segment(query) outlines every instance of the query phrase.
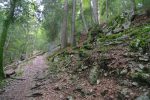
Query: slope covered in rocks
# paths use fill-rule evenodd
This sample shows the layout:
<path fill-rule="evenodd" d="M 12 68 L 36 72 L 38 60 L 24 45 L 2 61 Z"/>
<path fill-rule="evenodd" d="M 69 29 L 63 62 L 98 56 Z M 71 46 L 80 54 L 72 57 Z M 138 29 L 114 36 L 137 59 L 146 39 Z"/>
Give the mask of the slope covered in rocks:
<path fill-rule="evenodd" d="M 54 54 L 48 57 L 50 67 L 49 69 L 50 73 L 57 76 L 58 80 L 53 85 L 53 89 L 58 95 L 57 99 L 78 100 L 136 100 L 149 100 L 150 92 L 150 33 L 150 22 L 149 18 L 146 18 L 142 16 L 134 20 L 131 27 L 127 29 L 119 30 L 111 35 L 110 32 L 103 32 L 108 29 L 103 29 L 99 26 L 95 26 L 91 28 L 87 36 L 81 36 L 87 39 L 81 40 L 78 46 L 74 48 L 68 47 L 62 51 L 58 51 Z M 140 24 L 138 23 L 140 19 Z"/>

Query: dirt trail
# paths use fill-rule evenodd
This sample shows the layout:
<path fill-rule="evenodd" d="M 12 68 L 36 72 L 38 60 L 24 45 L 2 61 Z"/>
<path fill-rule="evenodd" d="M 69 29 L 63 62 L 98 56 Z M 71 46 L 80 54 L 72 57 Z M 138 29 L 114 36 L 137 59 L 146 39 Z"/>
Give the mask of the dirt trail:
<path fill-rule="evenodd" d="M 5 92 L 3 92 L 0 96 L 0 100 L 36 100 L 33 98 L 34 96 L 43 95 L 39 93 L 34 93 L 36 92 L 32 90 L 32 88 L 36 88 L 37 84 L 35 80 L 35 79 L 40 76 L 38 75 L 44 76 L 43 73 L 48 67 L 46 64 L 46 58 L 43 54 L 42 56 L 38 56 L 34 59 L 29 62 L 23 66 L 17 69 L 18 73 L 22 71 L 24 71 L 21 73 L 23 74 L 18 77 L 24 80 L 14 80 L 10 81 L 8 85 L 4 88 Z"/>

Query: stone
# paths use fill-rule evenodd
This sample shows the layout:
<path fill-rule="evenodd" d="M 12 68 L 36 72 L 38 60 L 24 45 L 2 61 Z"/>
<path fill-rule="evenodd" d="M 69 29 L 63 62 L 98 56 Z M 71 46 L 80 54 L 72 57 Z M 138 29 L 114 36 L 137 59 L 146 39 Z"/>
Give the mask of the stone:
<path fill-rule="evenodd" d="M 100 80 L 97 80 L 97 85 L 100 84 Z"/>
<path fill-rule="evenodd" d="M 149 62 L 147 61 L 149 61 L 149 57 L 145 55 L 140 57 L 139 56 L 139 61 Z"/>
<path fill-rule="evenodd" d="M 150 100 L 150 98 L 148 96 L 142 95 L 138 97 L 134 100 Z"/>
<path fill-rule="evenodd" d="M 124 29 L 128 29 L 130 27 L 131 23 L 132 22 L 128 21 L 122 25 L 124 28 Z"/>
<path fill-rule="evenodd" d="M 143 73 L 139 72 L 141 73 L 138 72 L 131 75 L 131 77 L 137 81 L 141 83 L 144 83 L 150 85 L 150 75 L 146 73 Z"/>
<path fill-rule="evenodd" d="M 123 30 L 122 29 L 120 26 L 119 28 L 115 28 L 113 31 L 113 33 L 117 33 Z"/>
<path fill-rule="evenodd" d="M 88 68 L 88 66 L 82 66 L 83 71 L 84 70 Z"/>
<path fill-rule="evenodd" d="M 0 89 L 0 94 L 3 94 L 5 91 L 6 90 Z"/>
<path fill-rule="evenodd" d="M 63 88 L 62 87 L 57 85 L 57 83 L 54 88 L 54 90 L 59 91 Z"/>
<path fill-rule="evenodd" d="M 133 87 L 134 86 L 138 86 L 138 83 L 136 82 L 132 82 Z"/>
<path fill-rule="evenodd" d="M 120 83 L 121 85 L 130 86 L 130 84 L 129 80 L 120 80 Z"/>
<path fill-rule="evenodd" d="M 69 96 L 65 99 L 68 100 L 73 100 L 75 99 L 71 96 Z"/>
<path fill-rule="evenodd" d="M 123 69 L 120 73 L 122 75 L 124 75 L 128 73 L 127 69 Z"/>
<path fill-rule="evenodd" d="M 140 69 L 144 69 L 144 65 L 140 64 L 138 65 Z"/>
<path fill-rule="evenodd" d="M 60 94 L 62 95 L 59 96 L 61 100 L 64 98 L 64 95 Z"/>
<path fill-rule="evenodd" d="M 7 70 L 6 70 L 5 74 L 8 79 L 10 76 L 15 74 L 16 73 L 15 70 L 11 69 Z"/>
<path fill-rule="evenodd" d="M 54 58 L 54 62 L 58 62 L 59 60 L 58 56 Z"/>
<path fill-rule="evenodd" d="M 124 35 L 120 37 L 115 40 L 125 40 L 129 39 L 129 36 L 128 35 Z"/>
<path fill-rule="evenodd" d="M 96 62 L 93 66 L 93 67 L 90 72 L 89 77 L 90 84 L 93 85 L 97 83 L 97 80 L 99 76 L 100 72 L 99 71 L 99 67 L 97 63 Z"/>
<path fill-rule="evenodd" d="M 109 75 L 106 73 L 104 73 L 105 78 L 107 76 Z"/>
<path fill-rule="evenodd" d="M 121 92 L 121 95 L 122 93 L 125 97 L 128 93 L 128 88 L 123 88 Z"/>

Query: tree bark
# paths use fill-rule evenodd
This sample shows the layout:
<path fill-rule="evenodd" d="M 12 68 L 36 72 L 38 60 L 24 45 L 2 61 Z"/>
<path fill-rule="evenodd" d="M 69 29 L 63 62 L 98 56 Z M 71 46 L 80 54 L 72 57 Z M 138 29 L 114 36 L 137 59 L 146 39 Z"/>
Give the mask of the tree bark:
<path fill-rule="evenodd" d="M 3 63 L 3 59 L 4 51 L 5 43 L 7 38 L 8 30 L 10 25 L 13 21 L 14 13 L 16 5 L 17 0 L 12 0 L 10 4 L 10 10 L 6 20 L 4 20 L 2 34 L 1 32 L 0 45 L 0 80 L 4 79 L 5 77 L 4 71 L 3 66 L 4 68 Z"/>
<path fill-rule="evenodd" d="M 106 0 L 106 17 L 108 21 L 108 0 Z"/>
<path fill-rule="evenodd" d="M 76 46 L 76 42 L 75 31 L 75 24 L 76 10 L 76 0 L 72 0 L 73 7 L 72 12 L 72 31 L 71 40 L 71 44 L 72 46 Z"/>
<path fill-rule="evenodd" d="M 96 0 L 92 0 L 92 6 L 93 12 L 94 22 L 95 24 L 99 24 L 98 15 L 98 1 Z"/>
<path fill-rule="evenodd" d="M 68 9 L 68 0 L 65 0 L 64 5 L 64 14 L 62 26 L 61 40 L 61 48 L 63 48 L 67 47 L 67 23 Z"/>
<path fill-rule="evenodd" d="M 88 28 L 87 25 L 83 11 L 82 0 L 80 0 L 80 10 L 82 19 L 86 33 L 88 32 Z"/>

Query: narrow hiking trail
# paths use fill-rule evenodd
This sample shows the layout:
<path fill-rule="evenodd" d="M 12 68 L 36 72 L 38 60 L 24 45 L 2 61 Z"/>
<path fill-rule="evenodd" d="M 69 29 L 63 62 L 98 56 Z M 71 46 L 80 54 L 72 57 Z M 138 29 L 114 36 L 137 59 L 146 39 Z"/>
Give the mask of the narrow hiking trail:
<path fill-rule="evenodd" d="M 23 79 L 21 80 L 11 80 L 8 85 L 4 88 L 4 92 L 0 95 L 0 100 L 34 100 L 32 99 L 36 100 L 33 98 L 41 95 L 43 95 L 38 92 L 33 90 L 34 88 L 38 87 L 39 83 L 36 82 L 36 79 L 38 79 L 38 77 L 42 77 L 44 76 L 44 72 L 48 67 L 46 63 L 46 59 L 45 55 L 40 55 L 42 56 L 38 56 L 25 64 L 22 66 L 18 67 L 16 73 L 18 73 L 22 71 L 22 73 L 19 77 L 19 79 Z"/>

